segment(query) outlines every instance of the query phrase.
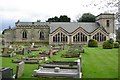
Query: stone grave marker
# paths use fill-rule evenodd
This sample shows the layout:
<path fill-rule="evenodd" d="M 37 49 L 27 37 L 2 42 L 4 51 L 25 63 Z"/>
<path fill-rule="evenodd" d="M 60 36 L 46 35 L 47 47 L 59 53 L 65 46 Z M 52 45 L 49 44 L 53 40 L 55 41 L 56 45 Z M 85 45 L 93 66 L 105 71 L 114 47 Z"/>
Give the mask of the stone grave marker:
<path fill-rule="evenodd" d="M 24 54 L 28 53 L 28 48 L 26 47 L 22 49 L 22 53 Z"/>
<path fill-rule="evenodd" d="M 53 56 L 52 49 L 51 47 L 50 52 L 50 58 Z"/>
<path fill-rule="evenodd" d="M 12 45 L 9 45 L 9 48 L 13 48 Z"/>
<path fill-rule="evenodd" d="M 8 79 L 13 78 L 13 69 L 11 68 L 0 68 L 0 80 L 2 79 L 3 80 L 8 80 L 6 79 L 10 78 Z"/>
<path fill-rule="evenodd" d="M 35 47 L 34 46 L 34 43 L 32 43 L 31 48 Z"/>
<path fill-rule="evenodd" d="M 17 64 L 16 74 L 16 78 L 20 78 L 22 76 L 24 69 L 24 64 L 26 63 L 23 62 L 21 62 Z"/>
<path fill-rule="evenodd" d="M 9 50 L 9 48 L 5 47 L 3 48 L 2 49 L 2 53 L 7 54 L 7 53 Z"/>

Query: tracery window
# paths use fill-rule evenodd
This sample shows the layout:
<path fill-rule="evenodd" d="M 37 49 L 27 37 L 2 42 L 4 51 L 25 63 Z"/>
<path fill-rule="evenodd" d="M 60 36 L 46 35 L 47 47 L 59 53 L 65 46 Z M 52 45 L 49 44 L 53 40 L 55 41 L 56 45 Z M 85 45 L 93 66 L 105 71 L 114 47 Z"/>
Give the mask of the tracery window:
<path fill-rule="evenodd" d="M 59 33 L 58 33 L 54 36 L 53 37 L 53 42 L 67 42 L 68 39 L 66 35 L 61 32 Z"/>
<path fill-rule="evenodd" d="M 73 42 L 87 42 L 87 36 L 81 32 L 77 33 L 74 37 L 73 35 Z"/>
<path fill-rule="evenodd" d="M 40 34 L 39 40 L 40 38 L 40 40 L 44 40 L 45 39 L 44 34 L 45 33 L 41 31 Z"/>
<path fill-rule="evenodd" d="M 22 37 L 23 39 L 27 39 L 27 31 L 23 31 L 22 33 Z"/>
<path fill-rule="evenodd" d="M 93 36 L 93 39 L 97 40 L 99 42 L 105 41 L 106 40 L 106 36 L 99 32 Z"/>

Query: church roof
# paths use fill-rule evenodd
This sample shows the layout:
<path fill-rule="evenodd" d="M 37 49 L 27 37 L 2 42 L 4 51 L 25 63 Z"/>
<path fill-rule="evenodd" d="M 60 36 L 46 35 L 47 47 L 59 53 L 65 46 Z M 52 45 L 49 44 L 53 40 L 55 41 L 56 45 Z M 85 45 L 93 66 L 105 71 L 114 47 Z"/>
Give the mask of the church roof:
<path fill-rule="evenodd" d="M 34 24 L 34 26 L 47 25 L 47 23 L 45 22 L 16 22 L 16 25 L 19 26 L 33 26 Z"/>
<path fill-rule="evenodd" d="M 50 28 L 50 33 L 51 33 L 57 29 L 59 27 L 63 28 L 65 30 L 70 33 L 77 29 L 77 28 L 81 27 L 89 33 L 93 32 L 93 31 L 99 27 L 100 26 L 96 23 L 92 23 L 80 22 L 79 23 L 75 22 L 52 22 L 49 24 Z"/>
<path fill-rule="evenodd" d="M 65 30 L 70 33 L 77 29 L 77 28 L 81 27 L 89 33 L 93 32 L 93 31 L 99 27 L 100 27 L 100 25 L 94 22 L 20 22 L 15 25 L 20 26 L 33 26 L 31 25 L 38 26 L 40 25 L 45 26 L 43 25 L 51 27 L 50 28 L 50 33 L 51 33 L 56 30 L 56 29 L 60 27 L 64 29 Z"/>

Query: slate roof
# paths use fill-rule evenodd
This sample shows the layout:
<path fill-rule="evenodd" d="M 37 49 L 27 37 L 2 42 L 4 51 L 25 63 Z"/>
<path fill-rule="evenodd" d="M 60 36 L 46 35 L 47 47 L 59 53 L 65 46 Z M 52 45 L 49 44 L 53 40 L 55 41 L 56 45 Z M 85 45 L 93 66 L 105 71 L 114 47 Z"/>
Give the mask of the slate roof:
<path fill-rule="evenodd" d="M 50 33 L 51 33 L 56 30 L 56 29 L 60 27 L 64 29 L 65 30 L 70 33 L 77 29 L 77 28 L 81 27 L 89 33 L 93 32 L 93 31 L 99 27 L 100 27 L 99 24 L 98 24 L 94 22 L 93 23 L 91 22 L 18 22 L 20 23 L 15 24 L 19 26 L 20 25 L 26 26 L 27 25 L 46 25 L 50 27 Z"/>
<path fill-rule="evenodd" d="M 81 27 L 89 33 L 93 32 L 93 31 L 99 27 L 99 25 L 95 23 L 88 23 L 78 22 L 80 23 L 74 22 L 56 22 L 58 23 L 53 22 L 49 24 L 50 28 L 50 33 L 51 33 L 59 27 L 63 28 L 64 29 L 68 32 L 70 33 L 77 29 L 77 28 Z"/>

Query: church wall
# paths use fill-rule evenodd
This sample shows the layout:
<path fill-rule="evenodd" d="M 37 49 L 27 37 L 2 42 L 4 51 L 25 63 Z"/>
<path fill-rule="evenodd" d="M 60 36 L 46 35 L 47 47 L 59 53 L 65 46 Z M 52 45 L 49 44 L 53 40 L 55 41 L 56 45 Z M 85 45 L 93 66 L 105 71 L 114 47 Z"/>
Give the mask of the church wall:
<path fill-rule="evenodd" d="M 101 25 L 106 29 L 106 31 L 110 33 L 114 33 L 114 22 L 113 21 L 115 20 L 107 19 L 102 19 L 104 20 L 100 20 Z M 109 20 L 110 20 L 110 26 L 108 27 L 107 28 L 106 21 Z"/>
<path fill-rule="evenodd" d="M 115 33 L 115 29 L 114 25 L 115 27 L 114 20 L 114 14 L 102 14 L 96 17 L 96 22 L 99 22 L 101 26 L 103 26 L 108 33 Z M 107 24 L 107 20 L 109 20 L 109 22 L 110 26 L 108 28 Z"/>
<path fill-rule="evenodd" d="M 51 34 L 49 34 L 49 44 L 53 44 L 53 39 Z"/>
<path fill-rule="evenodd" d="M 44 29 L 38 28 L 39 29 L 34 29 L 34 41 L 40 42 L 43 41 L 41 42 L 48 41 L 49 37 L 49 28 L 45 29 L 44 27 Z M 45 39 L 44 40 L 40 40 L 40 32 L 43 31 L 44 33 L 44 37 Z"/>
<path fill-rule="evenodd" d="M 22 28 L 20 29 L 16 29 L 16 42 L 30 42 L 31 40 L 31 29 L 28 29 Z M 27 31 L 27 39 L 23 39 L 22 37 L 22 33 L 24 30 Z"/>
<path fill-rule="evenodd" d="M 15 29 L 9 29 L 5 31 L 4 34 L 4 41 L 7 42 L 13 42 L 15 39 L 15 31 L 14 33 Z"/>
<path fill-rule="evenodd" d="M 34 26 L 29 26 L 23 27 L 25 26 L 19 27 L 17 25 L 17 28 L 15 32 L 16 32 L 16 42 L 36 42 L 40 43 L 43 42 L 48 42 L 49 36 L 49 27 L 37 26 L 38 27 Z M 40 31 L 43 31 L 44 33 L 44 37 L 45 39 L 44 40 L 40 40 Z M 27 38 L 25 39 L 22 38 L 22 32 L 25 31 L 27 32 Z"/>

